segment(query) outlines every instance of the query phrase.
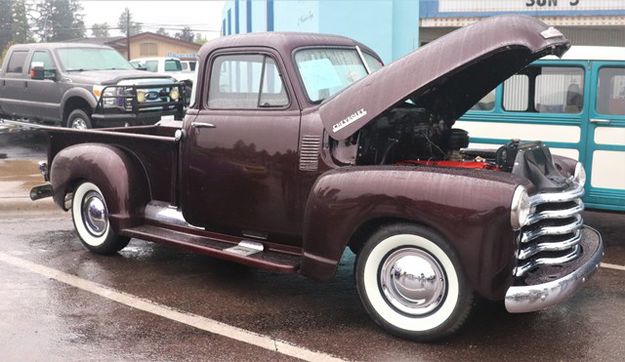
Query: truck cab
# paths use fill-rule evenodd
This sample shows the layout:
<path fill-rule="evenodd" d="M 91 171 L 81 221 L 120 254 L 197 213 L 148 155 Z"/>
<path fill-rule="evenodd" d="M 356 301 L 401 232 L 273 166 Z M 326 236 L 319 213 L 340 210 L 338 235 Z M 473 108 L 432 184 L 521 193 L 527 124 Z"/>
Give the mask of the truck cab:
<path fill-rule="evenodd" d="M 347 37 L 292 33 L 249 34 L 222 38 L 205 44 L 200 51 L 195 97 L 182 124 L 163 122 L 156 125 L 83 132 L 49 129 L 51 144 L 47 162 L 40 164 L 47 183 L 31 190 L 31 199 L 52 196 L 56 204 L 71 212 L 81 243 L 92 252 L 111 255 L 125 247 L 131 237 L 177 246 L 215 257 L 277 272 L 296 273 L 321 281 L 331 280 L 346 248 L 356 253 L 355 284 L 364 307 L 373 320 L 390 333 L 417 340 L 437 340 L 458 331 L 471 311 L 474 297 L 505 301 L 506 310 L 515 313 L 537 311 L 557 304 L 572 296 L 598 267 L 603 251 L 601 236 L 581 220 L 584 168 L 574 160 L 553 155 L 541 141 L 521 142 L 513 139 L 495 151 L 468 148 L 468 132 L 453 127 L 456 120 L 492 89 L 526 65 L 547 54 L 562 55 L 570 44 L 560 32 L 533 18 L 521 16 L 493 17 L 448 35 L 384 67 L 374 51 Z"/>

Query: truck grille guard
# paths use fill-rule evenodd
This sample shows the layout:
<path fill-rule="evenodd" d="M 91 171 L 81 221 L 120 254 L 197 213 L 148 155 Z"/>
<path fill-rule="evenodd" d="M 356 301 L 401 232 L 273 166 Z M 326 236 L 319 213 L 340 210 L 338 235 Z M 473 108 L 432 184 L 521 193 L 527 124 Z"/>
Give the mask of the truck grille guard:
<path fill-rule="evenodd" d="M 582 236 L 583 220 L 580 213 L 585 209 L 581 198 L 585 192 L 583 186 L 573 182 L 573 186 L 564 192 L 540 193 L 530 197 L 531 213 L 526 224 L 521 230 L 518 237 L 519 245 L 516 257 L 518 262 L 514 272 L 515 277 L 522 277 L 537 267 L 545 265 L 553 266 L 570 262 L 578 258 L 582 252 L 580 244 Z"/>

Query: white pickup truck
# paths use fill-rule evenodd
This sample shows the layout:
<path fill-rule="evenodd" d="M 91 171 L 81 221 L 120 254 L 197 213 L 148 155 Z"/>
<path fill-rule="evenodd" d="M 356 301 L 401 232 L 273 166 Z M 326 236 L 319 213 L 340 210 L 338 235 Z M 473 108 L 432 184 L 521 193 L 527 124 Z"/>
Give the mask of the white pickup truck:
<path fill-rule="evenodd" d="M 187 92 L 185 95 L 185 101 L 189 101 L 192 93 L 191 91 L 197 75 L 197 73 L 193 71 L 185 70 L 182 63 L 178 58 L 172 57 L 145 57 L 143 58 L 137 58 L 130 61 L 133 67 L 137 69 L 144 70 L 151 72 L 163 74 L 172 77 L 177 81 L 185 84 L 187 88 Z"/>

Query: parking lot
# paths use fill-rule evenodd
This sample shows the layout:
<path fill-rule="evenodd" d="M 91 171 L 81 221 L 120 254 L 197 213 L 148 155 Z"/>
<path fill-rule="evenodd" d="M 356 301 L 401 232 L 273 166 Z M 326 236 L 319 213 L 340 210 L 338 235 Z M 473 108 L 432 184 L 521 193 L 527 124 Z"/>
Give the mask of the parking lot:
<path fill-rule="evenodd" d="M 625 359 L 625 239 L 625 214 L 586 211 L 585 221 L 602 232 L 606 246 L 605 264 L 573 299 L 550 310 L 526 315 L 509 315 L 501 303 L 481 301 L 466 326 L 455 336 L 443 342 L 431 344 L 416 343 L 395 338 L 382 331 L 367 317 L 353 285 L 353 254 L 346 252 L 341 262 L 337 278 L 329 283 L 318 283 L 296 275 L 274 274 L 135 239 L 117 256 L 105 257 L 92 254 L 82 247 L 74 231 L 70 215 L 55 208 L 48 199 L 32 203 L 27 197 L 28 188 L 41 181 L 34 161 L 45 157 L 45 136 L 34 131 L 9 133 L 5 129 L 0 136 L 0 311 L 0 357 L 4 360 L 179 360 L 289 360 L 295 357 L 310 360 L 341 359 L 352 360 L 492 360 L 500 358 L 526 360 L 621 360 Z"/>

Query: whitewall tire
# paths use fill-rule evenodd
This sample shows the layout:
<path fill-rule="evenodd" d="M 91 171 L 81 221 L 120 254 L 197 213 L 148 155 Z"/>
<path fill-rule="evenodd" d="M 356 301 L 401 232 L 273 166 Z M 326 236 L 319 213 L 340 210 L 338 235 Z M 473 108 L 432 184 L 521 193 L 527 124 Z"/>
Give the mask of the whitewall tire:
<path fill-rule="evenodd" d="M 124 248 L 129 243 L 129 238 L 119 236 L 111 229 L 106 202 L 101 191 L 95 184 L 88 182 L 83 182 L 75 190 L 73 196 L 71 212 L 75 228 L 82 243 L 88 250 L 101 254 L 112 254 Z"/>
<path fill-rule="evenodd" d="M 390 332 L 401 337 L 424 341 L 438 339 L 448 335 L 459 329 L 469 315 L 473 302 L 473 293 L 466 281 L 458 259 L 452 248 L 437 234 L 426 228 L 411 224 L 394 224 L 382 228 L 371 236 L 358 255 L 355 271 L 356 286 L 364 307 L 375 322 Z"/>

